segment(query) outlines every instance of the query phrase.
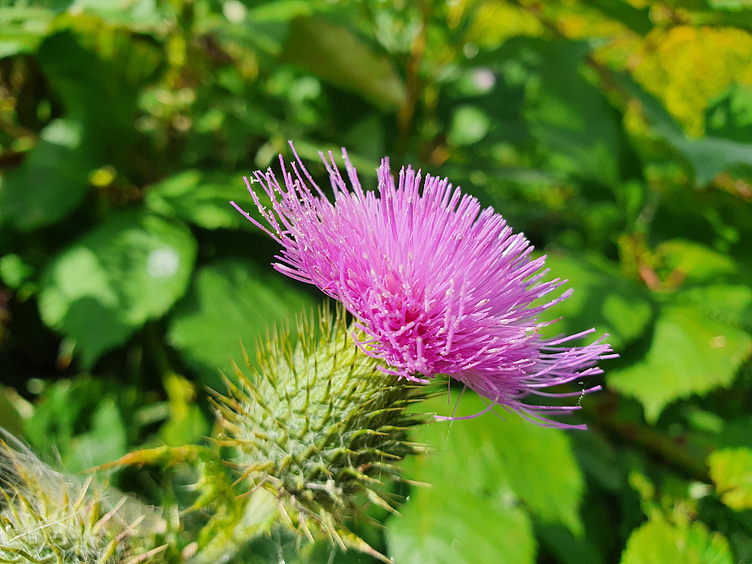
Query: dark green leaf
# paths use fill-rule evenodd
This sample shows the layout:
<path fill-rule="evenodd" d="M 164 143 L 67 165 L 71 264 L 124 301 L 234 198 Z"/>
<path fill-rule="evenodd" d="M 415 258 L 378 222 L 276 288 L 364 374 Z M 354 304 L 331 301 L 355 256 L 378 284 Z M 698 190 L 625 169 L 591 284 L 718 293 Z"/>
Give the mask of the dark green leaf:
<path fill-rule="evenodd" d="M 650 12 L 650 6 L 646 6 L 637 7 L 627 2 L 613 2 L 609 0 L 588 0 L 584 3 L 595 7 L 600 11 L 614 20 L 626 26 L 633 31 L 641 35 L 645 35 L 653 29 L 653 23 Z"/>
<path fill-rule="evenodd" d="M 168 334 L 169 341 L 188 362 L 198 370 L 203 383 L 219 389 L 223 386 L 219 375 L 220 370 L 228 375 L 232 374 L 231 358 L 242 362 L 241 341 L 253 359 L 256 340 L 276 323 L 293 320 L 293 316 L 311 304 L 311 300 L 303 293 L 296 289 L 280 275 L 263 271 L 249 261 L 227 260 L 206 266 L 198 272 L 187 298 L 180 303 L 172 319 Z"/>
<path fill-rule="evenodd" d="M 588 539 L 575 537 L 572 532 L 561 526 L 546 525 L 544 526 L 536 527 L 536 532 L 544 545 L 561 560 L 562 564 L 605 564 L 605 560 L 597 551 L 594 545 Z"/>
<path fill-rule="evenodd" d="M 251 199 L 241 175 L 225 175 L 204 173 L 196 170 L 187 170 L 150 187 L 145 198 L 146 206 L 160 214 L 173 216 L 207 229 L 227 228 L 236 229 L 246 228 L 252 229 L 253 225 L 231 205 L 229 201 L 243 202 L 244 209 L 261 220 Z M 262 201 L 270 205 L 268 198 L 262 194 Z"/>
<path fill-rule="evenodd" d="M 355 92 L 370 102 L 385 110 L 397 108 L 405 98 L 405 89 L 401 79 L 393 68 L 389 59 L 375 54 L 362 42 L 348 30 L 319 19 L 300 18 L 292 22 L 290 34 L 283 51 L 282 60 L 293 63 L 342 89 Z"/>
<path fill-rule="evenodd" d="M 744 143 L 752 143 L 752 86 L 734 84 L 728 91 L 711 102 L 705 115 L 706 130 L 710 135 L 729 139 Z"/>
<path fill-rule="evenodd" d="M 53 122 L 42 131 L 40 139 L 21 165 L 7 173 L 4 185 L 0 191 L 0 220 L 10 222 L 22 230 L 29 230 L 54 223 L 68 215 L 81 201 L 88 187 L 88 176 L 95 162 L 82 146 L 83 129 L 80 122 L 68 119 Z"/>
<path fill-rule="evenodd" d="M 609 334 L 607 340 L 616 351 L 621 350 L 643 334 L 648 328 L 653 315 L 651 303 L 639 286 L 621 277 L 617 271 L 605 263 L 573 256 L 551 255 L 546 258 L 546 266 L 552 270 L 550 276 L 569 280 L 565 287 L 574 289 L 573 295 L 541 316 L 545 320 L 562 319 L 553 325 L 550 331 L 555 334 L 562 333 L 573 334 L 594 327 L 597 331 L 587 339 L 592 342 L 605 332 Z"/>
<path fill-rule="evenodd" d="M 525 114 L 531 132 L 543 147 L 553 167 L 578 177 L 611 185 L 618 181 L 620 173 L 619 157 L 623 146 L 621 129 L 618 117 L 609 104 L 603 93 L 585 80 L 580 70 L 584 57 L 591 49 L 587 44 L 568 41 L 552 41 L 541 46 L 543 60 L 538 81 L 531 82 L 527 95 Z"/>

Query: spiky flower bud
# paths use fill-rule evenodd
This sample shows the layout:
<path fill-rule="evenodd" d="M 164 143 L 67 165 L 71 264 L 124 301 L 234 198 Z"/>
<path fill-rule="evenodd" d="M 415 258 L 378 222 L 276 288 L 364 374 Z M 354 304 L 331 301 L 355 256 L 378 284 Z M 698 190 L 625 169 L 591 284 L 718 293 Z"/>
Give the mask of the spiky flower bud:
<path fill-rule="evenodd" d="M 159 518 L 152 510 L 121 494 L 116 494 L 97 485 L 92 477 L 83 482 L 68 478 L 43 463 L 17 441 L 3 432 L 0 436 L 0 562 L 34 564 L 136 564 L 149 562 L 162 548 L 148 550 L 154 546 L 149 540 L 158 528 Z"/>
<path fill-rule="evenodd" d="M 339 542 L 345 518 L 358 512 L 365 499 L 389 510 L 393 506 L 383 488 L 385 479 L 399 477 L 398 461 L 423 448 L 407 440 L 407 430 L 424 419 L 407 411 L 409 405 L 426 398 L 426 388 L 402 381 L 382 370 L 379 362 L 362 351 L 352 338 L 353 327 L 348 327 L 343 309 L 339 307 L 333 317 L 328 311 L 319 312 L 318 323 L 306 317 L 298 322 L 296 339 L 287 331 L 278 332 L 259 345 L 258 362 L 261 370 L 255 370 L 246 356 L 246 363 L 253 373 L 249 378 L 236 366 L 237 384 L 231 383 L 228 397 L 218 395 L 216 402 L 219 419 L 224 429 L 223 444 L 235 448 L 237 469 L 255 487 L 262 487 L 275 494 L 288 521 L 311 537 L 311 528 L 323 531 Z"/>

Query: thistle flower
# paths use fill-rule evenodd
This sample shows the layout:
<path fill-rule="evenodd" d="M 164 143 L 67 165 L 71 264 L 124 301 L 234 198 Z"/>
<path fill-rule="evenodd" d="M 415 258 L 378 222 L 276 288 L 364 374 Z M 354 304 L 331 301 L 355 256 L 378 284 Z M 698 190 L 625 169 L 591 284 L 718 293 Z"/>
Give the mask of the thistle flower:
<path fill-rule="evenodd" d="M 321 156 L 330 177 L 335 202 L 330 201 L 305 168 L 297 154 L 290 171 L 280 155 L 284 184 L 280 184 L 271 169 L 244 180 L 267 226 L 261 224 L 233 202 L 239 211 L 283 247 L 274 268 L 291 278 L 314 285 L 343 304 L 356 319 L 364 336 L 357 343 L 367 354 L 383 361 L 390 372 L 412 382 L 425 382 L 441 374 L 450 376 L 488 399 L 488 410 L 499 405 L 544 425 L 559 427 L 585 427 L 551 421 L 544 414 L 570 412 L 579 406 L 531 405 L 522 401 L 529 395 L 561 397 L 580 395 L 600 388 L 595 385 L 577 392 L 559 393 L 544 390 L 601 373 L 596 361 L 610 356 L 610 346 L 600 340 L 588 346 L 574 347 L 566 344 L 594 330 L 556 339 L 542 339 L 539 330 L 547 324 L 538 320 L 539 314 L 569 296 L 570 290 L 555 298 L 548 298 L 564 281 L 543 281 L 545 256 L 532 258 L 533 247 L 521 232 L 515 234 L 500 215 L 443 179 L 402 167 L 396 185 L 386 157 L 378 170 L 378 192 L 363 191 L 355 169 L 342 149 L 350 187 L 343 178 L 331 153 Z M 253 186 L 257 182 L 273 202 L 271 210 L 265 208 Z"/>

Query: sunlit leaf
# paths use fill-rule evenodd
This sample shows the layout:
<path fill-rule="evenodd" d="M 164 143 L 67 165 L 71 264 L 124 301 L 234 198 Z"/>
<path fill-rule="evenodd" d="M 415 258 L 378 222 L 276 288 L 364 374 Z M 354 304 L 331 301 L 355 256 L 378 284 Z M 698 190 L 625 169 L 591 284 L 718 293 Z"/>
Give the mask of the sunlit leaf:
<path fill-rule="evenodd" d="M 34 52 L 47 33 L 48 33 L 51 21 L 54 16 L 54 11 L 40 7 L 10 6 L 3 6 L 0 10 L 0 59 L 20 54 Z"/>
<path fill-rule="evenodd" d="M 481 141 L 485 136 L 489 130 L 491 122 L 488 116 L 481 110 L 474 106 L 465 105 L 455 109 L 452 116 L 452 120 L 448 134 L 448 138 L 450 142 L 456 145 L 470 145 Z"/>
<path fill-rule="evenodd" d="M 169 398 L 169 418 L 161 428 L 159 434 L 161 439 L 169 446 L 180 446 L 201 440 L 209 431 L 207 422 L 200 409 L 194 402 L 196 394 L 195 387 L 186 379 L 173 373 L 163 377 L 163 383 Z"/>
<path fill-rule="evenodd" d="M 734 259 L 730 256 L 689 241 L 672 240 L 658 246 L 656 252 L 665 258 L 669 267 L 683 278 L 673 297 L 679 303 L 690 305 L 712 319 L 752 332 L 752 287 L 749 283 L 752 273 L 752 267 Z"/>
<path fill-rule="evenodd" d="M 649 521 L 633 532 L 622 555 L 621 564 L 665 564 L 669 562 L 681 562 L 685 564 L 733 564 L 734 560 L 727 539 L 717 532 L 710 532 L 704 524 L 697 522 L 682 526 L 675 525 L 659 517 Z"/>
<path fill-rule="evenodd" d="M 18 437 L 22 437 L 25 420 L 29 418 L 33 412 L 33 407 L 14 390 L 10 388 L 0 385 L 0 428 L 3 428 Z"/>
<path fill-rule="evenodd" d="M 426 488 L 414 493 L 400 515 L 390 519 L 387 531 L 388 545 L 391 553 L 398 561 L 419 564 L 472 564 L 480 562 L 503 562 L 507 564 L 531 564 L 535 562 L 535 543 L 529 518 L 522 509 L 513 505 L 505 506 L 501 499 L 491 499 L 475 494 L 457 484 L 455 488 Z"/>
<path fill-rule="evenodd" d="M 717 174 L 737 165 L 752 166 L 752 143 L 744 143 L 730 139 L 708 136 L 699 139 L 688 137 L 674 119 L 660 103 L 630 78 L 619 76 L 619 83 L 637 100 L 641 103 L 645 116 L 655 132 L 663 138 L 683 156 L 691 167 L 695 177 L 695 185 L 702 186 L 708 184 Z"/>
<path fill-rule="evenodd" d="M 435 452 L 426 456 L 414 476 L 408 473 L 409 477 L 432 484 L 436 491 L 442 490 L 446 495 L 460 487 L 480 495 L 505 496 L 507 501 L 516 500 L 533 514 L 544 521 L 563 524 L 576 533 L 580 532 L 579 506 L 584 487 L 583 477 L 571 450 L 570 442 L 565 432 L 535 425 L 516 414 L 503 412 L 502 417 L 492 414 L 454 423 L 440 422 L 419 428 L 415 434 L 418 439 L 427 443 Z M 458 394 L 452 394 L 451 402 L 443 395 L 422 404 L 422 409 L 445 415 L 463 416 L 476 414 L 485 409 L 486 404 L 475 394 L 467 390 L 458 401 Z"/>
<path fill-rule="evenodd" d="M 749 356 L 752 338 L 748 333 L 727 325 L 706 318 L 694 309 L 680 306 L 670 306 L 662 309 L 655 324 L 654 333 L 649 348 L 642 359 L 623 368 L 611 369 L 607 375 L 607 382 L 609 387 L 623 394 L 637 398 L 643 404 L 647 421 L 654 423 L 665 407 L 675 400 L 688 397 L 693 394 L 703 395 L 718 387 L 727 387 L 732 383 L 737 370 L 744 359 Z"/>
<path fill-rule="evenodd" d="M 157 29 L 164 26 L 168 15 L 161 13 L 158 9 L 159 5 L 156 0 L 75 0 L 70 8 L 88 13 L 94 13 L 109 23 L 124 25 L 140 30 L 151 29 Z"/>
<path fill-rule="evenodd" d="M 80 349 L 84 365 L 90 365 L 104 352 L 120 344 L 147 320 L 162 316 L 185 291 L 196 254 L 196 244 L 190 233 L 183 225 L 170 222 L 157 216 L 141 213 L 122 213 L 113 217 L 60 254 L 46 270 L 42 280 L 39 300 L 40 312 L 45 323 L 74 341 Z"/>
<path fill-rule="evenodd" d="M 31 277 L 34 272 L 33 267 L 26 262 L 23 258 L 16 254 L 9 254 L 4 256 L 0 257 L 0 280 L 9 287 L 15 289 L 20 288 L 23 283 Z"/>
<path fill-rule="evenodd" d="M 725 449 L 714 452 L 707 459 L 710 470 L 710 475 L 724 503 L 733 509 L 738 510 L 752 509 L 752 450 L 744 448 Z"/>
<path fill-rule="evenodd" d="M 709 102 L 721 94 L 733 83 L 749 83 L 752 76 L 748 62 L 752 57 L 752 36 L 737 26 L 685 25 L 679 24 L 667 27 L 657 26 L 649 40 L 644 42 L 634 55 L 635 64 L 631 65 L 630 71 L 637 81 L 649 92 L 658 98 L 666 109 L 690 136 L 696 138 L 703 134 L 703 113 Z M 742 14 L 734 14 L 740 24 L 746 19 Z"/>

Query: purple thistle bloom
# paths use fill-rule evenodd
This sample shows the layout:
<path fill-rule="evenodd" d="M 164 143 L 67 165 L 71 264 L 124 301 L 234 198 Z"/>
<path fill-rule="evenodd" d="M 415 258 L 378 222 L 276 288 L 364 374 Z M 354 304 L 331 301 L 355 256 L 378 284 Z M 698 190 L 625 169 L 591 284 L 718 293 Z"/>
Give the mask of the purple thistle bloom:
<path fill-rule="evenodd" d="M 577 396 L 600 389 L 600 385 L 568 393 L 550 393 L 545 389 L 602 373 L 596 361 L 614 356 L 602 340 L 579 348 L 564 345 L 594 330 L 558 339 L 542 339 L 537 330 L 548 323 L 537 321 L 538 314 L 569 296 L 571 290 L 539 306 L 532 303 L 549 294 L 565 282 L 557 279 L 543 283 L 545 257 L 531 258 L 533 248 L 522 233 L 515 233 L 492 208 L 482 209 L 477 199 L 456 189 L 445 179 L 422 174 L 409 167 L 401 169 L 397 186 L 391 174 L 388 159 L 384 158 L 378 171 L 378 192 L 364 192 L 355 169 L 342 149 L 350 188 L 342 177 L 330 151 L 328 160 L 321 154 L 335 192 L 333 204 L 309 175 L 297 154 L 290 173 L 280 155 L 284 184 L 280 184 L 271 169 L 255 172 L 255 179 L 245 178 L 248 188 L 268 227 L 260 224 L 233 202 L 239 211 L 283 247 L 274 268 L 291 278 L 314 285 L 346 306 L 365 335 L 358 343 L 366 354 L 381 359 L 390 367 L 387 371 L 414 382 L 425 382 L 441 373 L 457 380 L 489 400 L 487 411 L 497 405 L 516 411 L 540 424 L 558 427 L 583 427 L 548 420 L 544 413 L 573 411 L 577 406 L 528 405 L 521 400 L 530 395 L 553 397 Z M 263 207 L 252 185 L 258 182 L 274 203 L 272 211 Z"/>

